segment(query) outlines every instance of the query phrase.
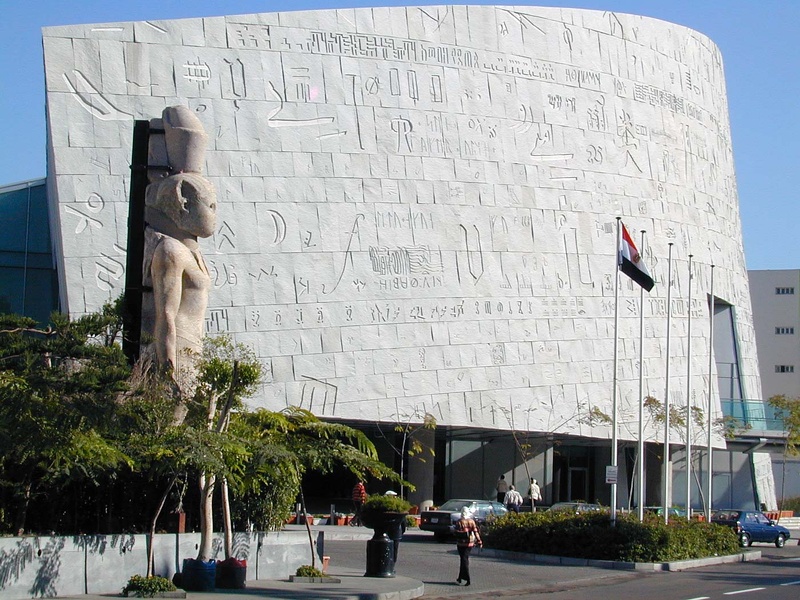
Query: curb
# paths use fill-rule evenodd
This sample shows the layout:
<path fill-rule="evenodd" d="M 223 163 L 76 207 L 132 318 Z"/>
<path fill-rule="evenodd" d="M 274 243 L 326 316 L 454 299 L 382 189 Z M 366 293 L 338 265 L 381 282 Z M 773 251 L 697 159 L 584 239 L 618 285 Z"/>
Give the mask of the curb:
<path fill-rule="evenodd" d="M 721 564 L 752 561 L 761 559 L 761 550 L 750 550 L 732 555 L 718 556 L 659 563 L 640 563 L 553 556 L 484 548 L 479 555 L 484 556 L 529 563 L 538 563 L 555 565 L 591 567 L 618 570 L 654 572 L 664 571 L 675 572 L 689 569 Z"/>

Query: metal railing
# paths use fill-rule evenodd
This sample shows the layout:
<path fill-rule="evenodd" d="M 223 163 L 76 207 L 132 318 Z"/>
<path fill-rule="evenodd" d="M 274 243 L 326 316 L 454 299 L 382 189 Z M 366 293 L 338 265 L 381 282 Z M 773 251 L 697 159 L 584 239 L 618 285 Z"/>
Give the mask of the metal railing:
<path fill-rule="evenodd" d="M 771 431 L 780 433 L 784 431 L 784 422 L 782 412 L 778 410 L 767 402 L 759 400 L 727 399 L 722 399 L 721 402 L 723 414 L 739 422 L 743 426 L 753 430 L 762 431 Z"/>

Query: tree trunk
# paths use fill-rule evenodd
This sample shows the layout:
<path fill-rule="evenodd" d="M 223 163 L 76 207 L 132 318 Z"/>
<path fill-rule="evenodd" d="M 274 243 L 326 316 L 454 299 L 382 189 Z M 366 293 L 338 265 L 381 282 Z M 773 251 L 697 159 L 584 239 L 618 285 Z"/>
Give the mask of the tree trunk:
<path fill-rule="evenodd" d="M 225 559 L 231 558 L 233 554 L 232 525 L 228 484 L 226 478 L 221 478 L 222 505 L 224 534 L 224 541 Z"/>
<path fill-rule="evenodd" d="M 148 558 L 147 569 L 147 577 L 150 577 L 154 575 L 154 536 L 155 534 L 157 521 L 162 511 L 170 491 L 177 480 L 177 476 L 172 478 L 172 479 L 162 495 L 162 496 L 151 521 L 149 535 L 147 541 L 147 554 Z"/>
<path fill-rule="evenodd" d="M 225 558 L 227 559 L 231 557 L 233 553 L 232 546 L 232 528 L 229 493 L 229 489 L 227 479 L 223 477 L 221 481 L 222 501 L 223 520 L 225 551 Z M 238 360 L 234 360 L 232 372 L 231 383 L 225 404 L 219 416 L 216 428 L 217 433 L 226 432 L 228 427 L 232 408 L 235 397 L 234 393 L 238 377 Z"/>
<path fill-rule="evenodd" d="M 27 476 L 22 483 L 22 490 L 20 503 L 16 513 L 13 530 L 15 534 L 19 536 L 24 534 L 27 517 L 27 513 L 32 493 L 32 480 Z"/>
<path fill-rule="evenodd" d="M 206 561 L 210 560 L 212 551 L 213 521 L 213 493 L 215 485 L 216 477 L 210 474 L 202 474 L 199 481 L 201 494 L 200 502 L 201 534 L 201 539 L 198 550 L 197 561 Z"/>
<path fill-rule="evenodd" d="M 304 517 L 304 521 L 307 531 L 311 553 L 311 564 L 312 568 L 316 568 L 316 557 L 314 549 L 314 544 L 311 530 L 310 525 L 308 521 L 308 516 L 304 499 L 302 484 L 300 486 L 300 495 L 302 512 Z"/>

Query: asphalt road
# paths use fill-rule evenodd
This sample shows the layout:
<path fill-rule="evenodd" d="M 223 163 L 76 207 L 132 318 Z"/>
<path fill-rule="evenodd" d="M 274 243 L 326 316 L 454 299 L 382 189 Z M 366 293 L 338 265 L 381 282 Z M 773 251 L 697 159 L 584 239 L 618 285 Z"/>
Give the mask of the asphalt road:
<path fill-rule="evenodd" d="M 733 598 L 752 600 L 797 600 L 800 596 L 800 548 L 794 540 L 782 550 L 762 544 L 754 544 L 754 548 L 762 550 L 762 560 L 758 561 L 720 565 L 676 573 L 660 573 L 643 576 L 613 585 L 571 590 L 548 595 L 548 600 L 616 600 L 620 598 L 645 598 L 655 600 L 721 600 Z"/>
<path fill-rule="evenodd" d="M 547 593 L 546 600 L 618 600 L 622 598 L 656 600 L 724 600 L 732 598 L 751 600 L 798 600 L 800 596 L 800 545 L 792 538 L 782 550 L 766 544 L 754 544 L 753 548 L 761 550 L 763 559 L 759 561 L 722 565 L 671 573 L 650 573 L 619 571 L 589 567 L 578 567 L 520 563 L 483 556 L 477 550 L 473 555 L 471 563 L 472 584 L 469 588 L 458 586 L 455 581 L 458 571 L 458 557 L 454 543 L 441 544 L 434 541 L 429 533 L 408 531 L 400 546 L 396 574 L 424 581 L 425 587 L 424 600 L 467 598 L 475 599 L 502 598 L 535 598 Z M 353 573 L 363 573 L 366 562 L 366 542 L 327 540 L 324 553 L 331 556 L 331 573 L 340 570 Z"/>

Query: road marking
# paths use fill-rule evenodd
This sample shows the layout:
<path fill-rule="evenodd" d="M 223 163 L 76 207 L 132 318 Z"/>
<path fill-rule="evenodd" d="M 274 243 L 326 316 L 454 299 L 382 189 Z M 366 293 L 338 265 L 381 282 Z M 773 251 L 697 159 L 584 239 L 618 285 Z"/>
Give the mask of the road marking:
<path fill-rule="evenodd" d="M 758 588 L 753 588 L 742 590 L 727 592 L 722 595 L 733 595 L 751 592 L 758 591 L 766 589 L 767 588 L 761 587 L 756 587 Z"/>
<path fill-rule="evenodd" d="M 783 586 L 800 585 L 800 580 L 798 581 L 788 582 L 780 584 L 779 585 Z"/>
<path fill-rule="evenodd" d="M 690 599 L 687 600 L 710 600 L 710 597 L 705 597 L 706 596 L 702 597 L 698 597 Z"/>

